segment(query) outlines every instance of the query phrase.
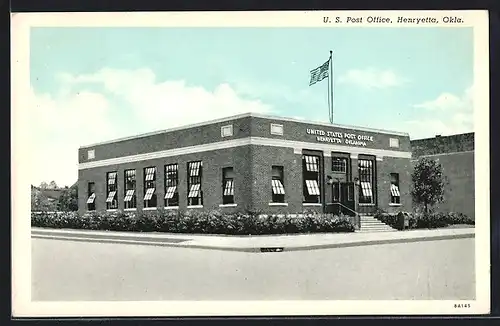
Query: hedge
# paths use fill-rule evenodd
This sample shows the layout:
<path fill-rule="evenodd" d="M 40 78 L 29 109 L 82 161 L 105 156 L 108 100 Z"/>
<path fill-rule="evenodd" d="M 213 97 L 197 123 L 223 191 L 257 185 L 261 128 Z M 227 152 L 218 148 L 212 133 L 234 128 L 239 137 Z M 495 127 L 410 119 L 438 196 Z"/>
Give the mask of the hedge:
<path fill-rule="evenodd" d="M 452 225 L 475 225 L 475 220 L 461 213 L 443 213 L 433 212 L 421 214 L 417 214 L 402 212 L 395 214 L 389 214 L 380 210 L 375 214 L 375 218 L 376 218 L 394 228 L 398 229 L 402 229 L 401 219 L 403 218 L 402 214 L 407 214 L 409 219 L 408 228 L 411 229 L 429 229 L 446 227 Z"/>
<path fill-rule="evenodd" d="M 150 211 L 139 214 L 127 212 L 90 212 L 80 215 L 76 212 L 31 212 L 32 227 L 80 229 L 98 230 L 147 232 L 159 232 L 205 234 L 246 235 L 281 234 L 341 232 L 354 232 L 354 226 L 349 217 L 328 215 L 308 212 L 297 215 L 266 215 L 250 212 L 229 214 L 218 211 L 205 212 L 193 211 L 184 212 L 159 209 L 155 211 Z"/>

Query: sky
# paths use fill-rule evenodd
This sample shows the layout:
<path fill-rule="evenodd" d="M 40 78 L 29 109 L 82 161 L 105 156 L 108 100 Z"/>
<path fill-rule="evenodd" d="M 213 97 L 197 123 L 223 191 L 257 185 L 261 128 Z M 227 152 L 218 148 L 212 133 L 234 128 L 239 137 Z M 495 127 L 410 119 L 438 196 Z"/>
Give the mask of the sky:
<path fill-rule="evenodd" d="M 33 153 L 39 162 L 30 177 L 34 185 L 54 180 L 59 185 L 71 185 L 77 180 L 78 148 L 84 145 L 248 112 L 252 112 L 324 122 L 328 122 L 327 79 L 309 87 L 310 71 L 328 60 L 329 50 L 333 50 L 334 106 L 334 123 L 407 132 L 414 139 L 473 131 L 473 103 L 471 93 L 473 82 L 473 28 L 171 28 L 67 28 L 38 28 L 30 31 L 30 109 Z"/>

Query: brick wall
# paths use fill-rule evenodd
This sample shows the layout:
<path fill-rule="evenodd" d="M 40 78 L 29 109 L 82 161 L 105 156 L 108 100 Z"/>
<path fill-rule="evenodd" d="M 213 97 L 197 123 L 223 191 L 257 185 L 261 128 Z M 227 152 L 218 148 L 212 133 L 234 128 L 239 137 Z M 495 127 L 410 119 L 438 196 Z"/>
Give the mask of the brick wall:
<path fill-rule="evenodd" d="M 306 133 L 307 129 L 322 130 L 326 132 L 338 132 L 344 135 L 345 133 L 373 137 L 373 141 L 366 141 L 367 148 L 410 152 L 410 146 L 409 137 L 385 132 L 367 131 L 341 127 L 320 125 L 312 123 L 248 116 L 185 129 L 180 129 L 140 136 L 134 138 L 96 145 L 85 146 L 79 149 L 79 162 L 83 163 L 139 154 L 143 154 L 184 147 L 200 145 L 234 139 L 238 139 L 251 136 L 258 137 L 315 143 L 324 145 L 328 143 L 318 141 L 317 136 Z M 283 124 L 284 130 L 284 135 L 275 135 L 270 132 L 271 123 Z M 221 137 L 221 126 L 233 124 L 233 136 Z M 389 147 L 389 141 L 391 137 L 399 140 L 399 147 Z M 88 150 L 95 150 L 95 159 L 88 159 Z M 337 145 L 346 146 L 363 147 L 343 143 Z M 340 139 L 344 141 L 345 137 Z"/>
<path fill-rule="evenodd" d="M 427 156 L 425 157 L 436 160 L 440 163 L 443 169 L 443 174 L 445 181 L 444 202 L 437 204 L 434 208 L 440 212 L 459 212 L 475 219 L 475 197 L 474 158 L 474 152 L 463 152 L 461 153 L 452 153 Z M 416 164 L 418 160 L 415 160 L 411 163 Z"/>
<path fill-rule="evenodd" d="M 395 213 L 402 211 L 411 211 L 412 207 L 412 201 L 410 192 L 411 190 L 411 177 L 412 165 L 409 159 L 384 157 L 382 161 L 377 161 L 377 169 L 378 191 L 377 195 L 378 207 L 388 212 Z M 391 197 L 390 186 L 391 182 L 390 175 L 392 173 L 399 173 L 399 188 L 401 196 L 401 205 L 391 205 Z"/>
<path fill-rule="evenodd" d="M 78 192 L 79 196 L 79 212 L 86 212 L 87 188 L 88 182 L 95 182 L 96 188 L 96 210 L 106 210 L 106 172 L 117 171 L 118 197 L 118 209 L 124 209 L 124 171 L 128 169 L 136 169 L 136 180 L 137 210 L 143 209 L 144 179 L 143 168 L 157 166 L 156 185 L 156 193 L 158 200 L 158 207 L 164 207 L 165 186 L 164 179 L 164 168 L 165 164 L 178 163 L 179 167 L 178 173 L 179 181 L 178 189 L 179 193 L 179 209 L 185 210 L 187 206 L 187 163 L 191 161 L 203 160 L 202 184 L 204 209 L 218 209 L 222 201 L 222 168 L 233 166 L 235 174 L 235 202 L 239 204 L 236 208 L 228 207 L 221 208 L 230 211 L 247 209 L 252 204 L 250 186 L 247 181 L 252 179 L 250 164 L 250 150 L 249 146 L 185 155 L 169 158 L 149 160 L 138 162 L 79 170 Z"/>
<path fill-rule="evenodd" d="M 183 129 L 143 136 L 135 138 L 92 146 L 86 146 L 79 149 L 79 163 L 94 161 L 87 158 L 87 151 L 93 149 L 95 152 L 95 160 L 101 160 L 126 156 L 153 152 L 190 146 L 199 145 L 226 140 L 242 138 L 250 136 L 250 127 L 249 129 L 250 118 L 246 117 L 187 129 Z M 221 127 L 229 124 L 233 124 L 233 136 L 221 138 Z"/>
<path fill-rule="evenodd" d="M 187 161 L 203 160 L 203 173 L 202 182 L 204 209 L 217 209 L 222 201 L 222 167 L 233 166 L 235 175 L 235 202 L 239 205 L 235 208 L 222 208 L 227 211 L 234 210 L 256 209 L 271 212 L 299 212 L 308 209 L 322 211 L 322 206 L 303 205 L 302 154 L 299 149 L 272 146 L 246 145 L 237 147 L 142 161 L 79 170 L 79 206 L 81 212 L 86 210 L 87 188 L 88 182 L 95 182 L 96 190 L 96 206 L 99 211 L 106 208 L 106 172 L 116 171 L 118 179 L 118 209 L 123 209 L 124 187 L 124 170 L 129 169 L 136 169 L 137 209 L 142 209 L 144 189 L 143 180 L 144 167 L 157 166 L 156 189 L 159 208 L 164 206 L 164 165 L 171 163 L 179 163 L 179 209 L 187 209 Z M 367 141 L 367 149 L 383 149 L 397 152 L 410 150 L 409 137 L 404 135 L 317 124 L 270 118 L 248 116 L 186 129 L 179 129 L 168 132 L 152 134 L 105 144 L 84 147 L 79 149 L 79 163 L 120 157 L 204 144 L 246 137 L 261 137 L 299 142 L 309 142 L 312 150 L 315 144 L 329 145 L 317 140 L 315 136 L 305 132 L 308 128 L 334 132 L 349 133 L 373 137 L 373 142 Z M 287 206 L 270 206 L 271 198 L 271 165 L 280 165 L 284 167 L 284 174 Z M 385 156 L 382 161 L 378 161 L 377 178 L 384 182 L 388 180 L 387 171 L 394 169 L 402 169 L 407 159 L 394 159 Z M 326 154 L 321 162 L 323 203 L 330 203 L 332 199 L 331 186 L 325 186 L 325 175 L 333 175 L 331 169 L 331 157 Z M 358 172 L 357 159 L 352 159 L 351 170 L 342 181 L 353 181 Z M 271 135 L 270 130 L 271 123 L 283 124 L 285 135 Z M 233 124 L 233 136 L 221 138 L 221 127 L 229 124 Z M 378 203 L 385 205 L 386 201 L 385 194 L 387 184 L 379 182 L 384 188 L 377 196 Z M 399 147 L 389 147 L 391 137 L 399 140 Z M 92 148 L 95 152 L 95 159 L 89 160 L 86 152 Z M 400 171 L 400 183 L 404 187 L 405 177 Z M 348 145 L 357 148 L 362 152 L 363 146 Z M 349 149 L 345 148 L 345 154 L 349 157 Z M 358 192 L 356 188 L 355 195 L 358 203 Z M 402 204 L 406 207 L 406 198 Z"/>
<path fill-rule="evenodd" d="M 313 129 L 334 132 L 346 133 L 373 137 L 373 142 L 367 141 L 367 148 L 384 149 L 394 151 L 410 151 L 410 142 L 409 137 L 390 133 L 391 132 L 380 132 L 360 130 L 354 128 L 347 128 L 335 126 L 328 126 L 311 123 L 256 117 L 251 117 L 251 135 L 257 137 L 263 137 L 315 143 L 326 143 L 317 141 L 317 136 L 306 133 L 307 129 Z M 284 136 L 270 134 L 270 123 L 283 124 Z M 399 140 L 399 148 L 390 147 L 390 138 L 395 138 Z"/>
<path fill-rule="evenodd" d="M 471 151 L 474 151 L 474 133 L 466 133 L 464 134 L 460 134 L 448 136 L 439 136 L 432 138 L 413 140 L 411 140 L 412 157 L 416 159 L 421 156 L 447 153 Z"/>
<path fill-rule="evenodd" d="M 252 197 L 255 210 L 265 211 L 270 213 L 289 212 L 298 212 L 302 211 L 302 154 L 294 154 L 293 148 L 280 148 L 264 146 L 251 146 L 252 182 Z M 284 170 L 285 203 L 289 206 L 270 206 L 269 204 L 272 200 L 271 175 L 273 165 L 283 166 Z"/>
<path fill-rule="evenodd" d="M 446 181 L 444 196 L 444 201 L 435 206 L 435 210 L 442 212 L 459 212 L 465 214 L 471 218 L 475 218 L 475 197 L 474 158 L 474 133 L 466 133 L 454 135 L 415 140 L 411 140 L 412 152 L 412 165 L 414 166 L 420 157 L 425 157 L 437 160 L 441 165 L 443 169 L 443 175 Z"/>

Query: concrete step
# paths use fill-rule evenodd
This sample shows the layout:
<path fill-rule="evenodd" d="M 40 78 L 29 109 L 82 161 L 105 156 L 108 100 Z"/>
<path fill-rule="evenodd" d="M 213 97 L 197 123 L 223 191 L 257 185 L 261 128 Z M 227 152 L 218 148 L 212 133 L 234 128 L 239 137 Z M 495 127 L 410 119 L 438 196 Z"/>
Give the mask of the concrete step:
<path fill-rule="evenodd" d="M 393 228 L 370 215 L 363 215 L 365 216 L 360 216 L 360 230 L 357 232 L 385 232 L 396 231 Z"/>
<path fill-rule="evenodd" d="M 379 226 L 373 227 L 361 226 L 361 229 L 370 230 L 377 230 L 381 229 L 386 230 L 384 229 L 392 230 L 392 228 L 387 226 Z"/>
<path fill-rule="evenodd" d="M 361 220 L 361 223 L 372 224 L 382 224 L 386 225 L 386 224 L 380 221 L 376 220 L 369 220 L 365 221 Z"/>
<path fill-rule="evenodd" d="M 381 232 L 392 232 L 396 230 L 392 229 L 376 230 L 371 230 L 361 229 L 355 232 L 362 233 L 373 233 L 378 232 L 376 233 Z"/>
<path fill-rule="evenodd" d="M 376 227 L 371 227 L 361 226 L 361 228 L 359 229 L 366 230 L 393 230 L 391 229 L 393 228 L 380 226 Z"/>

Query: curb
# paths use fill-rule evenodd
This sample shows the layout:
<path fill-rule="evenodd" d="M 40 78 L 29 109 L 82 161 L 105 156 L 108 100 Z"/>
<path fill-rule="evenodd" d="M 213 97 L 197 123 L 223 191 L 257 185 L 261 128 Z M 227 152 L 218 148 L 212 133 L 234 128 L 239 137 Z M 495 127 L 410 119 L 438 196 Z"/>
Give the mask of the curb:
<path fill-rule="evenodd" d="M 395 239 L 366 240 L 347 242 L 320 244 L 316 244 L 297 246 L 286 246 L 246 247 L 224 246 L 196 244 L 185 243 L 192 239 L 175 239 L 167 238 L 145 237 L 140 239 L 132 236 L 109 235 L 73 234 L 67 235 L 61 234 L 56 231 L 40 232 L 33 230 L 31 236 L 33 238 L 83 242 L 104 243 L 128 244 L 158 246 L 178 248 L 199 249 L 253 253 L 270 252 L 276 252 L 274 249 L 278 249 L 277 252 L 284 252 L 302 251 L 326 249 L 342 248 L 362 246 L 401 243 L 407 243 L 446 240 L 454 239 L 475 238 L 475 233 L 427 236 L 413 238 Z"/>
<path fill-rule="evenodd" d="M 244 247 L 231 247 L 213 246 L 207 245 L 185 244 L 178 244 L 170 242 L 154 241 L 127 240 L 119 239 L 96 238 L 74 237 L 51 235 L 47 236 L 40 234 L 32 234 L 31 238 L 40 239 L 48 239 L 68 241 L 81 242 L 103 243 L 122 244 L 143 245 L 165 247 L 193 249 L 220 250 L 219 251 L 247 252 L 251 252 L 255 253 L 260 252 L 260 248 Z"/>

